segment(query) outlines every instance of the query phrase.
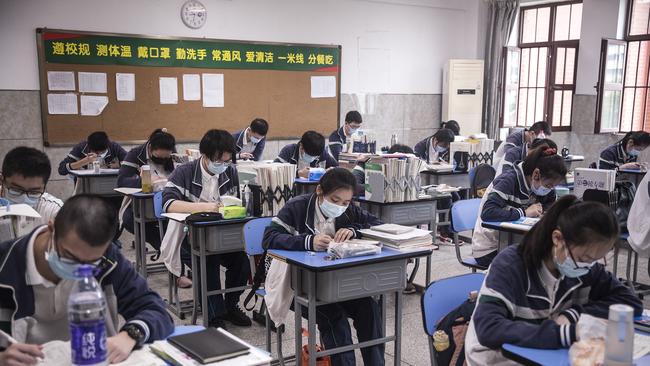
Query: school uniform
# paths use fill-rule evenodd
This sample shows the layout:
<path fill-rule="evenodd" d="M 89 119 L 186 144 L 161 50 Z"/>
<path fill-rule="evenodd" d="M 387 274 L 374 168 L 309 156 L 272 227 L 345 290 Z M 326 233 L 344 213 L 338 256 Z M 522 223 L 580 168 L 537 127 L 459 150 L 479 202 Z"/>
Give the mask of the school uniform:
<path fill-rule="evenodd" d="M 78 161 L 84 158 L 92 152 L 89 147 L 87 141 L 82 141 L 73 147 L 66 157 L 60 162 L 58 170 L 60 175 L 67 175 L 72 170 L 70 164 Z M 105 165 L 102 167 L 106 167 L 110 163 L 121 163 L 126 158 L 127 152 L 120 144 L 110 141 L 107 148 L 107 155 L 103 158 Z M 81 168 L 84 169 L 88 168 L 88 165 Z"/>
<path fill-rule="evenodd" d="M 615 170 L 619 168 L 622 164 L 637 162 L 637 156 L 628 155 L 626 151 L 622 141 L 620 141 L 615 144 L 608 147 L 600 153 L 600 158 L 598 164 L 598 169 L 602 169 Z"/>
<path fill-rule="evenodd" d="M 334 160 L 339 161 L 339 155 L 343 149 L 347 142 L 347 137 L 345 131 L 345 127 L 341 126 L 340 128 L 332 132 L 329 137 L 329 141 L 328 145 L 329 151 Z"/>
<path fill-rule="evenodd" d="M 9 235 L 0 235 L 0 242 L 14 239 L 28 234 L 36 228 L 43 225 L 47 225 L 49 222 L 53 222 L 58 212 L 63 205 L 63 201 L 46 192 L 41 195 L 33 209 L 38 212 L 41 217 L 39 218 L 35 218 L 20 216 L 10 216 L 11 220 L 10 225 L 12 226 Z"/>
<path fill-rule="evenodd" d="M 189 202 L 215 202 L 223 195 L 232 195 L 239 196 L 239 184 L 236 168 L 232 165 L 219 175 L 212 175 L 204 169 L 201 163 L 204 157 L 178 166 L 171 174 L 163 192 L 163 210 L 168 213 L 170 205 L 177 200 Z M 246 253 L 242 251 L 229 254 L 211 255 L 206 258 L 207 280 L 207 287 L 209 291 L 221 289 L 219 264 L 227 268 L 225 284 L 227 288 L 239 287 L 246 285 L 250 272 L 250 266 Z M 183 264 L 191 268 L 191 252 L 184 233 L 183 224 L 173 221 L 169 225 L 161 246 L 161 255 L 168 269 L 176 276 L 181 276 Z M 208 296 L 208 319 L 211 321 L 225 314 L 227 310 L 237 305 L 242 291 L 225 294 L 225 299 L 220 295 Z M 194 273 L 198 273 L 198 269 L 194 269 Z"/>
<path fill-rule="evenodd" d="M 503 158 L 498 163 L 496 170 L 496 176 L 501 175 L 505 171 L 513 168 L 516 163 L 523 161 L 526 157 L 529 151 L 528 144 L 524 143 L 523 145 L 515 147 L 508 149 Z"/>
<path fill-rule="evenodd" d="M 468 365 L 517 365 L 518 363 L 506 359 L 502 354 L 500 348 L 505 343 L 526 347 L 544 349 L 568 348 L 576 340 L 576 323 L 582 313 L 601 318 L 608 318 L 609 305 L 621 303 L 632 306 L 636 315 L 642 315 L 643 305 L 636 295 L 620 282 L 600 263 L 595 264 L 586 275 L 576 278 L 563 277 L 555 278 L 543 263 L 539 269 L 526 269 L 522 255 L 518 252 L 518 246 L 512 246 L 505 249 L 494 259 L 480 290 L 476 308 L 469 325 L 465 340 L 465 354 Z M 565 316 L 571 324 L 558 325 L 554 319 L 561 315 Z"/>
<path fill-rule="evenodd" d="M 249 153 L 253 154 L 255 162 L 261 160 L 265 145 L 266 137 L 256 144 L 249 140 L 246 136 L 246 132 L 250 130 L 250 126 L 249 128 L 235 132 L 232 136 L 235 139 L 236 145 L 237 158 L 239 159 L 241 153 Z"/>
<path fill-rule="evenodd" d="M 514 221 L 526 216 L 525 210 L 534 203 L 541 203 L 544 209 L 548 208 L 556 199 L 555 191 L 551 190 L 546 196 L 539 197 L 533 193 L 526 180 L 523 170 L 522 163 L 518 163 L 510 170 L 505 171 L 493 181 L 487 189 L 482 199 L 479 209 L 480 214 L 475 225 L 472 241 L 472 254 L 479 264 L 487 266 L 496 254 L 499 241 L 499 234 L 497 230 L 487 229 L 482 226 L 483 221 L 499 222 Z"/>
<path fill-rule="evenodd" d="M 415 155 L 422 159 L 428 163 L 434 163 L 442 161 L 449 162 L 449 148 L 444 153 L 440 154 L 436 152 L 433 145 L 433 141 L 434 137 L 431 136 L 419 142 L 415 145 L 414 150 Z"/>
<path fill-rule="evenodd" d="M 302 169 L 311 167 L 313 168 L 318 167 L 321 162 L 326 162 L 326 168 L 337 167 L 338 163 L 324 148 L 321 155 L 309 164 L 305 163 L 301 158 L 300 147 L 299 143 L 294 143 L 284 146 L 274 161 L 277 162 L 295 164 L 297 165 L 297 171 Z"/>
<path fill-rule="evenodd" d="M 356 238 L 361 236 L 360 229 L 367 228 L 382 223 L 376 217 L 356 206 L 351 204 L 343 215 L 335 219 L 325 217 L 319 207 L 316 193 L 294 197 L 281 210 L 264 232 L 263 245 L 265 249 L 278 249 L 302 251 L 314 251 L 313 239 L 319 232 L 333 237 L 335 232 L 342 228 L 350 229 Z M 337 303 L 317 306 L 316 321 L 326 350 L 353 343 L 348 318 L 353 318 L 359 343 L 378 338 L 382 336 L 380 309 L 378 304 L 371 296 Z M 290 271 L 285 262 L 273 260 L 265 283 L 267 308 L 271 317 L 276 324 L 283 324 L 292 302 L 293 294 L 290 285 Z M 361 349 L 364 365 L 384 365 L 384 345 L 379 345 Z M 344 353 L 331 356 L 333 365 L 356 365 L 353 350 Z"/>
<path fill-rule="evenodd" d="M 508 151 L 513 148 L 520 147 L 527 144 L 525 137 L 525 133 L 529 130 L 524 129 L 515 132 L 509 135 L 504 142 L 501 143 L 495 152 L 493 158 L 493 167 L 497 168 L 501 163 L 505 156 Z"/>
<path fill-rule="evenodd" d="M 117 183 L 118 187 L 141 188 L 140 168 L 144 165 L 149 165 L 151 168 L 151 175 L 163 180 L 163 182 L 171 173 L 175 168 L 171 157 L 165 165 L 159 165 L 151 161 L 149 151 L 149 142 L 129 150 L 119 170 Z M 132 205 L 130 197 L 125 197 L 122 203 L 119 216 L 122 220 L 122 226 L 133 235 L 134 231 L 134 221 Z M 160 249 L 161 241 L 159 227 L 157 222 L 150 222 L 145 224 L 145 235 L 146 241 L 152 245 L 156 250 Z"/>
<path fill-rule="evenodd" d="M 629 233 L 628 242 L 635 252 L 644 257 L 650 257 L 650 220 L 647 216 L 647 210 L 650 205 L 650 174 L 646 174 L 639 184 L 631 207 L 629 213 L 627 221 L 627 226 Z"/>

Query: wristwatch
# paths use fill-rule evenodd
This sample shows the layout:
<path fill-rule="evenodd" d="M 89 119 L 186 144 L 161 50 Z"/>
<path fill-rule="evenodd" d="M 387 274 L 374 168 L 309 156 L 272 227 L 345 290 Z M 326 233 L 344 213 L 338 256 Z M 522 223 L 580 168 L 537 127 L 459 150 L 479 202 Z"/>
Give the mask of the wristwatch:
<path fill-rule="evenodd" d="M 145 340 L 145 334 L 142 328 L 136 324 L 130 323 L 127 324 L 122 327 L 122 331 L 125 331 L 130 338 L 136 341 L 136 347 L 141 347 Z"/>

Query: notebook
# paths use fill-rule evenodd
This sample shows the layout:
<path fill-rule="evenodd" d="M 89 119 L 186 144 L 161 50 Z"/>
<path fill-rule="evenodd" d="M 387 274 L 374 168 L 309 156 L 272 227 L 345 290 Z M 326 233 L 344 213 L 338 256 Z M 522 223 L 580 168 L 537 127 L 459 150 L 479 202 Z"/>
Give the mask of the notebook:
<path fill-rule="evenodd" d="M 168 342 L 186 353 L 201 363 L 205 364 L 219 361 L 240 356 L 249 353 L 249 348 L 241 343 L 234 340 L 221 332 L 218 329 L 210 327 L 202 331 L 176 336 L 168 338 Z"/>

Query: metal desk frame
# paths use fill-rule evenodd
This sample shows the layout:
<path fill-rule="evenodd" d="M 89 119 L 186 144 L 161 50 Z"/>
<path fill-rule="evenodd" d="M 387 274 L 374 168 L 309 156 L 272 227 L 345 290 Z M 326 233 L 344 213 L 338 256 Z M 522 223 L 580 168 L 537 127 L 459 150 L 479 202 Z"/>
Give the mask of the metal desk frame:
<path fill-rule="evenodd" d="M 168 271 L 163 263 L 147 264 L 146 256 L 151 253 L 146 249 L 146 231 L 145 227 L 147 223 L 159 221 L 155 216 L 153 208 L 153 193 L 137 193 L 130 195 L 134 221 L 134 236 L 136 256 L 136 271 L 142 275 L 146 279 L 150 273 L 162 273 Z"/>
<path fill-rule="evenodd" d="M 79 186 L 79 193 L 96 194 L 103 197 L 114 197 L 119 196 L 121 194 L 112 190 L 117 187 L 118 172 L 85 174 L 76 174 L 74 170 L 69 173 L 76 178 L 76 182 Z M 92 184 L 92 180 L 101 180 L 110 180 L 114 182 L 111 186 L 110 191 L 102 192 L 93 192 L 91 188 Z"/>

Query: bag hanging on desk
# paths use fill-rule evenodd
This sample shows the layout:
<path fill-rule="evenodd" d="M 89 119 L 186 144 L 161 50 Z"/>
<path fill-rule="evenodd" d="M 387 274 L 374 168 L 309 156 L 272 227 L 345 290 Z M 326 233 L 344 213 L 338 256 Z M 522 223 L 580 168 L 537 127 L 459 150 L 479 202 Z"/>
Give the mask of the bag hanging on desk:
<path fill-rule="evenodd" d="M 267 252 L 265 250 L 263 254 L 254 256 L 255 272 L 252 281 L 252 286 L 243 303 L 244 307 L 247 311 L 252 311 L 255 307 L 257 303 L 257 296 L 255 296 L 256 292 L 261 286 L 265 282 L 267 273 L 269 269 L 271 262 L 271 258 L 267 256 Z M 248 305 L 252 299 L 256 299 L 252 306 L 249 307 Z"/>
<path fill-rule="evenodd" d="M 473 292 L 468 299 L 441 319 L 436 326 L 436 331 L 433 336 L 434 350 L 434 356 L 436 360 L 436 364 L 442 366 L 461 366 L 466 365 L 464 345 L 465 341 L 465 337 L 470 320 L 476 305 L 476 298 L 477 294 Z M 440 341 L 440 338 L 446 338 L 447 342 Z"/>
<path fill-rule="evenodd" d="M 453 156 L 452 159 L 451 164 L 454 165 L 454 172 L 467 172 L 468 170 L 469 158 L 469 154 L 468 152 L 460 151 L 456 151 Z"/>
<path fill-rule="evenodd" d="M 219 221 L 223 220 L 223 214 L 216 212 L 197 212 L 199 213 L 194 213 L 188 216 L 185 220 L 186 223 L 209 222 Z"/>
<path fill-rule="evenodd" d="M 622 229 L 627 229 L 627 222 L 634 198 L 636 194 L 636 188 L 635 184 L 629 181 L 621 181 L 615 183 L 616 201 L 616 208 L 615 212 L 618 219 L 620 225 Z"/>

